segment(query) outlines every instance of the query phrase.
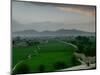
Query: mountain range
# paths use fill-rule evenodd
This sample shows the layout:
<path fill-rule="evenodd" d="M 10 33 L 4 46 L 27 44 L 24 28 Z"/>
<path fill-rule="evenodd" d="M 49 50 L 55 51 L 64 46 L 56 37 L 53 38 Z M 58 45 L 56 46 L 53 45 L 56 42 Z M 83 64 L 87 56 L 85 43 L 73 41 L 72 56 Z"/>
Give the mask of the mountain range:
<path fill-rule="evenodd" d="M 69 30 L 65 29 L 61 29 L 54 31 L 41 31 L 41 32 L 31 29 L 33 30 L 26 30 L 14 32 L 11 34 L 14 36 L 80 36 L 78 35 L 87 36 L 94 36 L 95 34 L 95 32 L 87 32 L 73 29 Z"/>

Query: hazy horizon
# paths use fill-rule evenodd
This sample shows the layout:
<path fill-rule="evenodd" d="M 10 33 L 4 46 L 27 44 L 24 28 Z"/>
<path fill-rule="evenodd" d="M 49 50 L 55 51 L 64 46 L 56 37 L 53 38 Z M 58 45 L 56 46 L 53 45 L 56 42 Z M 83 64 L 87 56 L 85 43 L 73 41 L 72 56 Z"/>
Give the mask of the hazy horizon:
<path fill-rule="evenodd" d="M 68 4 L 64 5 L 58 5 L 42 3 L 26 2 L 19 2 L 13 1 L 12 4 L 12 30 L 13 32 L 17 31 L 28 30 L 33 30 L 31 29 L 38 31 L 55 31 L 61 29 L 73 30 L 71 29 L 79 30 L 89 32 L 95 32 L 95 15 L 96 17 L 95 12 L 96 14 L 95 10 L 95 6 L 89 6 L 73 5 Z"/>

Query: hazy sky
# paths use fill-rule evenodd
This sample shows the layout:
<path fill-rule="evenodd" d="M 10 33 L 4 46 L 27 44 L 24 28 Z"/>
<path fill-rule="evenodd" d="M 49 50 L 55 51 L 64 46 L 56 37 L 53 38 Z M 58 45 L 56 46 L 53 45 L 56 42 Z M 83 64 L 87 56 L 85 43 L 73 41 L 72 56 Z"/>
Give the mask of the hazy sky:
<path fill-rule="evenodd" d="M 12 30 L 15 31 L 24 30 L 33 29 L 39 31 L 50 30 L 67 29 L 76 29 L 90 32 L 94 32 L 95 30 L 95 6 L 88 6 L 72 5 L 64 5 L 44 4 L 39 3 L 23 2 L 19 2 L 13 1 L 12 4 Z"/>

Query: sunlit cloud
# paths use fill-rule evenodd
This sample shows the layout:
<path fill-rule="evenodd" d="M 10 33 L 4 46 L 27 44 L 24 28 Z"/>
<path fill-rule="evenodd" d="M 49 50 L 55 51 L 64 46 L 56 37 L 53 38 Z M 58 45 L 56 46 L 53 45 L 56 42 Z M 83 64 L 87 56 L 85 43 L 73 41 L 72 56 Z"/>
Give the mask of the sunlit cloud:
<path fill-rule="evenodd" d="M 71 7 L 58 7 L 56 8 L 62 11 L 67 12 L 75 13 L 87 16 L 95 17 L 95 7 L 91 7 L 83 6 L 75 6 Z"/>

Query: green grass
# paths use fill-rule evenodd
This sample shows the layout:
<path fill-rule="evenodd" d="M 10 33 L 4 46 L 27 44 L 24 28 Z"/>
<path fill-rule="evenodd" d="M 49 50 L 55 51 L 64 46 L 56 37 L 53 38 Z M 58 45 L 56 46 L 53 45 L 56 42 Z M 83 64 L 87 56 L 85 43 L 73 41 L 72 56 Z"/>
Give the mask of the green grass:
<path fill-rule="evenodd" d="M 28 62 L 27 63 L 31 69 L 31 72 L 36 72 L 38 67 L 38 66 L 42 64 L 46 66 L 46 71 L 53 71 L 54 69 L 53 64 L 57 62 L 62 61 L 66 63 L 67 63 L 68 66 L 71 66 L 72 65 L 71 60 L 72 62 L 71 57 L 72 59 L 72 54 L 71 53 L 59 52 L 50 52 L 46 53 L 40 53 L 40 55 L 32 58 L 33 59 L 29 59 L 24 62 Z"/>
<path fill-rule="evenodd" d="M 14 67 L 14 65 L 18 63 L 19 61 L 24 60 L 23 64 L 24 63 L 25 63 L 29 66 L 30 70 L 30 72 L 37 72 L 37 70 L 39 66 L 39 65 L 43 64 L 41 65 L 45 65 L 46 69 L 46 71 L 54 71 L 54 69 L 53 64 L 57 62 L 61 61 L 65 62 L 68 67 L 69 67 L 73 65 L 72 59 L 73 55 L 73 53 L 75 50 L 76 49 L 71 46 L 57 41 L 50 41 L 47 43 L 43 43 L 39 45 L 37 45 L 41 48 L 39 49 L 36 47 L 30 46 L 32 47 L 14 47 L 13 50 L 13 65 L 12 67 Z M 37 50 L 38 50 L 39 54 L 36 56 L 34 56 L 34 52 L 32 51 Z M 29 58 L 27 56 L 30 54 L 33 55 L 31 59 L 27 59 Z"/>

